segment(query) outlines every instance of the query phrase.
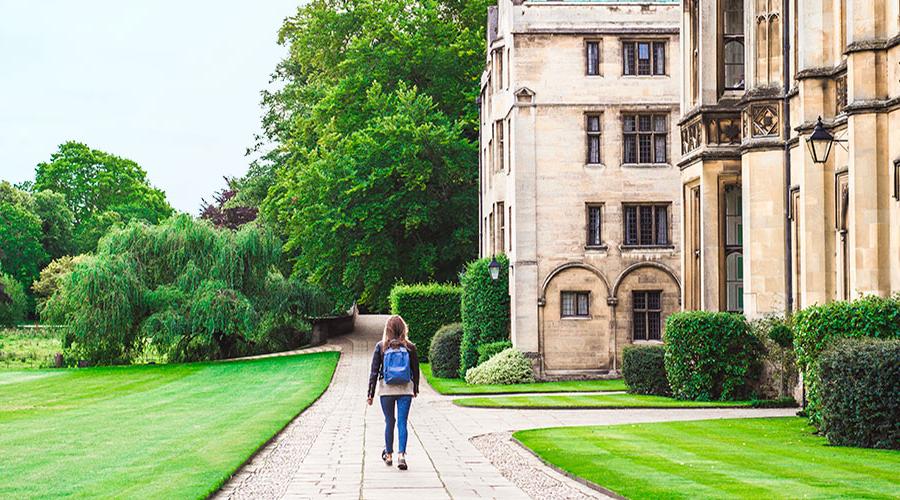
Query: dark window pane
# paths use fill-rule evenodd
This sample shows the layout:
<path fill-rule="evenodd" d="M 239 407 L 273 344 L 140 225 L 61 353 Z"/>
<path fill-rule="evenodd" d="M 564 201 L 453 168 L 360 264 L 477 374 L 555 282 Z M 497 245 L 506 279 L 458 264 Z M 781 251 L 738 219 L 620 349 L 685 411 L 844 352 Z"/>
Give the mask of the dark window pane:
<path fill-rule="evenodd" d="M 667 154 L 666 153 L 666 135 L 662 134 L 658 134 L 654 136 L 655 144 L 654 163 L 665 163 Z"/>
<path fill-rule="evenodd" d="M 634 313 L 633 318 L 633 340 L 647 340 L 646 331 L 646 318 L 645 313 Z"/>
<path fill-rule="evenodd" d="M 580 316 L 589 316 L 589 293 L 577 293 L 577 314 Z"/>
<path fill-rule="evenodd" d="M 636 310 L 642 310 L 646 309 L 646 293 L 642 292 L 635 292 L 633 295 L 634 302 L 633 307 Z"/>
<path fill-rule="evenodd" d="M 660 340 L 661 336 L 660 335 L 660 312 L 648 312 L 647 315 L 647 321 L 648 331 L 647 340 Z"/>
<path fill-rule="evenodd" d="M 599 115 L 589 115 L 587 120 L 588 124 L 588 131 L 595 132 L 600 132 L 600 119 Z"/>
<path fill-rule="evenodd" d="M 739 89 L 744 87 L 744 46 L 742 41 L 736 40 L 726 42 L 724 49 L 724 69 L 725 87 L 731 89 Z"/>
<path fill-rule="evenodd" d="M 625 42 L 627 43 L 623 43 L 623 73 L 626 75 L 635 75 L 635 66 L 634 62 L 635 56 L 635 50 L 634 43 L 630 42 Z"/>
<path fill-rule="evenodd" d="M 640 163 L 652 163 L 651 150 L 651 136 L 648 134 L 640 134 L 639 137 Z"/>
<path fill-rule="evenodd" d="M 637 207 L 631 206 L 629 207 L 625 207 L 625 241 L 627 245 L 638 245 L 637 226 Z"/>
<path fill-rule="evenodd" d="M 644 245 L 648 245 L 653 244 L 653 206 L 640 206 L 640 227 L 639 244 Z"/>
<path fill-rule="evenodd" d="M 656 115 L 653 117 L 654 121 L 654 131 L 659 132 L 667 132 L 667 119 L 666 115 Z"/>
<path fill-rule="evenodd" d="M 588 226 L 588 245 L 601 245 L 600 230 L 601 223 L 600 216 L 600 207 L 589 207 Z"/>
<path fill-rule="evenodd" d="M 661 42 L 656 42 L 653 44 L 654 52 L 654 75 L 665 75 L 665 44 Z"/>
<path fill-rule="evenodd" d="M 647 294 L 647 308 L 650 310 L 660 310 L 660 306 L 661 296 L 660 292 L 651 292 Z"/>
<path fill-rule="evenodd" d="M 651 75 L 650 43 L 637 43 L 638 50 L 638 75 Z"/>
<path fill-rule="evenodd" d="M 623 122 L 624 132 L 628 133 L 629 132 L 634 132 L 636 129 L 636 115 L 625 115 Z"/>
<path fill-rule="evenodd" d="M 600 140 L 599 136 L 595 135 L 591 135 L 588 139 L 588 162 L 593 164 L 600 163 Z"/>
<path fill-rule="evenodd" d="M 571 316 L 575 316 L 575 294 L 571 292 L 562 292 L 561 297 L 561 315 L 564 317 Z"/>
<path fill-rule="evenodd" d="M 598 42 L 587 42 L 587 75 L 599 75 L 599 46 Z"/>
<path fill-rule="evenodd" d="M 724 24 L 723 33 L 726 35 L 743 35 L 744 31 L 743 20 L 743 0 L 724 0 Z"/>
<path fill-rule="evenodd" d="M 636 135 L 626 135 L 623 142 L 624 148 L 624 163 L 637 163 L 636 146 Z"/>
<path fill-rule="evenodd" d="M 651 125 L 652 115 L 639 115 L 639 131 L 652 131 Z"/>
<path fill-rule="evenodd" d="M 656 231 L 657 231 L 655 244 L 664 245 L 668 244 L 668 228 L 667 207 L 661 206 L 656 209 Z"/>

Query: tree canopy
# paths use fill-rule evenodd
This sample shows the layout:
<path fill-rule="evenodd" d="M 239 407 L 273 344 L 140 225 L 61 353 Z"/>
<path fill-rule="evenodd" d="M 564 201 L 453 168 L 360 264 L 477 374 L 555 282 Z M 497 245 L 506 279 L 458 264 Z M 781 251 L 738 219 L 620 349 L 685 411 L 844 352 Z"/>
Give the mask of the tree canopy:
<path fill-rule="evenodd" d="M 386 310 L 388 292 L 395 281 L 453 280 L 463 263 L 474 255 L 477 167 L 477 97 L 484 39 L 483 17 L 490 0 L 422 0 L 407 2 L 384 0 L 313 0 L 288 19 L 280 31 L 280 42 L 288 46 L 290 55 L 278 65 L 274 77 L 280 84 L 277 90 L 264 93 L 264 136 L 258 149 L 262 154 L 247 176 L 239 181 L 236 199 L 249 204 L 263 196 L 261 218 L 283 231 L 289 258 L 293 258 L 296 272 L 329 289 L 346 302 L 358 298 L 363 305 Z"/>

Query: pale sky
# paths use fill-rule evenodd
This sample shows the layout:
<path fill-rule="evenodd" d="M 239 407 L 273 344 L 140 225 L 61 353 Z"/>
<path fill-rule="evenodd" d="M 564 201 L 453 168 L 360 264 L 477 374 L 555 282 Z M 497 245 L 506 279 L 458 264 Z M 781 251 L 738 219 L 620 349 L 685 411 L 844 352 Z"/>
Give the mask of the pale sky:
<path fill-rule="evenodd" d="M 270 75 L 287 50 L 277 44 L 277 31 L 285 18 L 293 14 L 301 0 L 0 0 L 0 179 L 16 182 L 33 179 L 35 164 L 48 160 L 59 144 L 71 139 L 138 162 L 147 172 L 152 184 L 164 190 L 174 208 L 196 215 L 202 196 L 210 199 L 213 192 L 225 186 L 222 177 L 244 174 L 250 160 L 244 154 L 260 127 L 260 91 L 268 86 Z"/>

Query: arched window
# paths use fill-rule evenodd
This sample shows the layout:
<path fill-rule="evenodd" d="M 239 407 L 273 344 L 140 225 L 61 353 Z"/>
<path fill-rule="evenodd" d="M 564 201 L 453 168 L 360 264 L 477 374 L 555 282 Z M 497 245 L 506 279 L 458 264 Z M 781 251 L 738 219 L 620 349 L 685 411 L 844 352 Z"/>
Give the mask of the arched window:
<path fill-rule="evenodd" d="M 723 53 L 721 58 L 723 85 L 726 90 L 741 90 L 745 88 L 744 77 L 744 19 L 743 0 L 721 0 L 722 46 Z"/>
<path fill-rule="evenodd" d="M 724 227 L 725 281 L 725 307 L 728 312 L 742 312 L 744 307 L 743 300 L 743 276 L 742 193 L 740 184 L 729 184 L 724 187 Z"/>

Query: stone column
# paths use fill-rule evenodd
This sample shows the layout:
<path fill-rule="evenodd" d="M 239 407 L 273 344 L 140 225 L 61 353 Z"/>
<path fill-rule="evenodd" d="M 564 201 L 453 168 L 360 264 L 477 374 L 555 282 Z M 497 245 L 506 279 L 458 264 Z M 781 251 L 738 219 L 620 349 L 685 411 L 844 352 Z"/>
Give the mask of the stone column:
<path fill-rule="evenodd" d="M 540 353 L 539 338 L 538 301 L 540 284 L 538 277 L 537 257 L 536 206 L 536 186 L 537 178 L 535 154 L 536 140 L 535 131 L 536 109 L 534 102 L 534 95 L 519 98 L 512 114 L 515 124 L 516 138 L 514 170 L 511 174 L 510 180 L 514 194 L 512 198 L 515 229 L 516 233 L 511 259 L 510 291 L 512 299 L 512 341 L 517 348 L 526 352 Z"/>

